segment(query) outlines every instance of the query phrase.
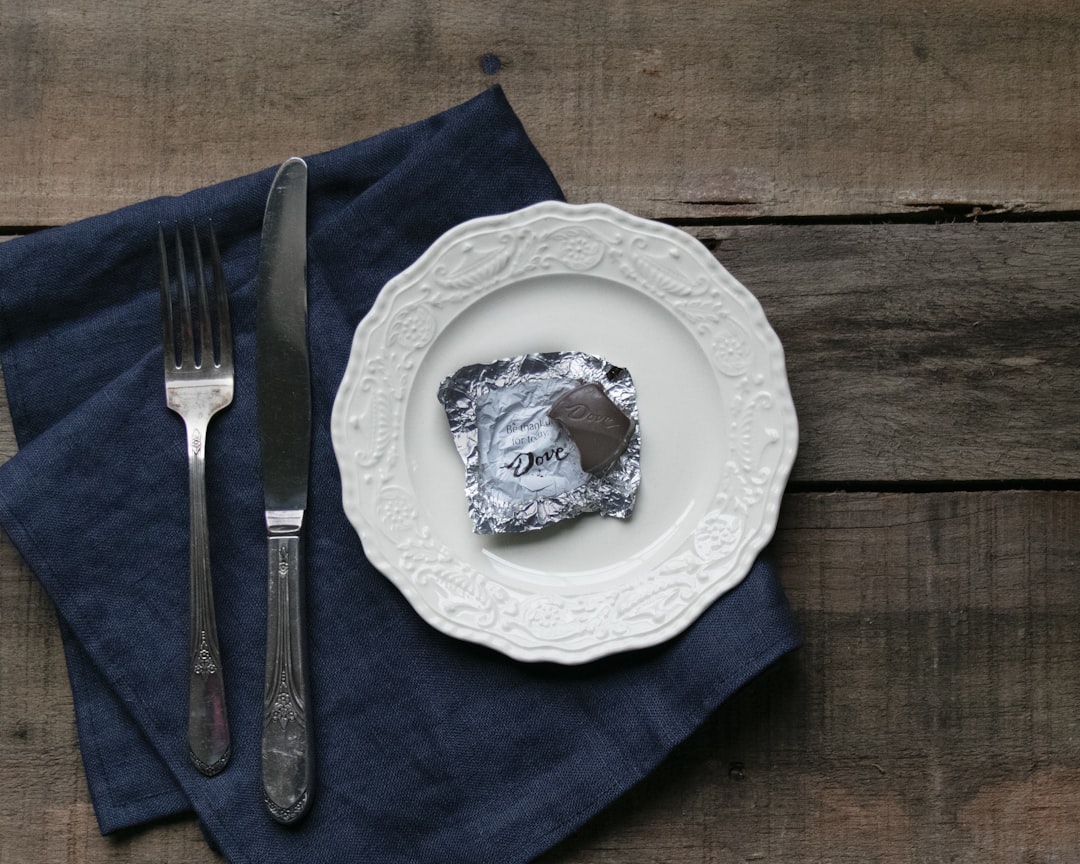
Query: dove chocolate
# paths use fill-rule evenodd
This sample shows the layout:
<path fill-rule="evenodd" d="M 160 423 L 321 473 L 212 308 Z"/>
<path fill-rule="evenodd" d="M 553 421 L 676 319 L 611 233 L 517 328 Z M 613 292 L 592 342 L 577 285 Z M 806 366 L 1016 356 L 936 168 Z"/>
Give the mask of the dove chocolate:
<path fill-rule="evenodd" d="M 564 427 L 579 451 L 582 469 L 593 475 L 601 475 L 612 467 L 629 443 L 635 422 L 623 412 L 609 397 L 601 385 L 590 381 L 561 395 L 548 411 L 548 416 Z"/>

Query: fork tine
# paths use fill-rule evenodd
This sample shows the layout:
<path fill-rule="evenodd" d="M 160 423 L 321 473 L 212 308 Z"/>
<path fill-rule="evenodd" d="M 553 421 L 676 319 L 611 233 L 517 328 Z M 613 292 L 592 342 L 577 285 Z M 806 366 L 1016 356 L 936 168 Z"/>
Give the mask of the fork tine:
<path fill-rule="evenodd" d="M 180 364 L 185 367 L 190 367 L 195 365 L 193 328 L 192 321 L 191 306 L 186 273 L 186 263 L 183 248 L 182 238 L 179 226 L 175 226 L 175 235 L 179 289 L 181 298 L 181 327 Z"/>
<path fill-rule="evenodd" d="M 175 334 L 168 262 L 168 253 L 163 228 L 159 223 L 158 228 L 158 241 L 160 260 L 160 296 L 162 312 L 162 336 L 163 352 L 166 365 L 176 368 L 176 355 Z"/>
<path fill-rule="evenodd" d="M 206 283 L 204 258 L 196 226 L 192 226 L 191 232 L 195 258 L 195 276 L 198 311 L 200 348 L 197 366 L 202 367 L 209 365 L 219 366 L 215 361 L 210 312 Z"/>
<path fill-rule="evenodd" d="M 228 300 L 219 248 L 213 224 L 209 224 L 209 232 L 213 278 L 216 292 L 219 338 L 219 365 L 232 365 L 232 345 L 231 326 Z"/>

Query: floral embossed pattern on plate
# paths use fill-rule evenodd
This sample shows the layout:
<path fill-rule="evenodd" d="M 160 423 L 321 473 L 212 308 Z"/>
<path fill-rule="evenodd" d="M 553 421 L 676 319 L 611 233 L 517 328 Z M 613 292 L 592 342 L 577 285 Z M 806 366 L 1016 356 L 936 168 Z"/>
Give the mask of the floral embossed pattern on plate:
<path fill-rule="evenodd" d="M 385 288 L 358 328 L 332 415 L 332 436 L 342 478 L 344 508 L 373 564 L 396 585 L 425 620 L 450 635 L 484 644 L 520 660 L 577 663 L 663 641 L 683 630 L 712 602 L 743 579 L 774 532 L 783 490 L 797 451 L 797 421 L 787 382 L 782 348 L 756 299 L 687 233 L 599 204 L 580 205 L 546 202 L 508 214 L 474 220 L 453 228 Z M 591 516 L 528 535 L 478 537 L 472 532 L 463 488 L 464 471 L 436 396 L 439 381 L 463 365 L 537 351 L 587 351 L 629 369 L 637 386 L 642 440 L 641 487 L 634 515 L 627 521 Z"/>

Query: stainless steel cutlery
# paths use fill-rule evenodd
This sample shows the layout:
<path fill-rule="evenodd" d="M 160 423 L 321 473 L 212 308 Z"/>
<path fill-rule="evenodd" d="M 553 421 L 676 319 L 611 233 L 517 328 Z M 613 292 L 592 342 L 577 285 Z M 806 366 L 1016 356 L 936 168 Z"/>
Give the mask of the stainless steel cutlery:
<path fill-rule="evenodd" d="M 264 708 L 262 743 L 262 773 L 264 801 L 272 817 L 289 824 L 303 816 L 310 805 L 314 781 L 311 715 L 308 687 L 304 601 L 303 519 L 307 505 L 310 446 L 311 401 L 307 333 L 306 226 L 308 168 L 303 159 L 293 158 L 281 165 L 270 189 L 264 216 L 256 294 L 256 359 L 258 422 L 268 546 L 268 594 Z"/>
<path fill-rule="evenodd" d="M 310 807 L 314 786 L 311 713 L 307 668 L 303 539 L 311 442 L 311 403 L 307 332 L 306 239 L 307 164 L 295 157 L 282 164 L 271 185 L 264 216 L 256 288 L 256 398 L 267 538 L 267 632 L 261 750 L 263 799 L 271 817 L 289 824 L 303 817 Z M 188 740 L 191 759 L 200 771 L 211 777 L 224 769 L 231 753 L 224 683 L 211 580 L 206 495 L 206 440 L 210 418 L 233 401 L 234 367 L 228 301 L 219 248 L 213 230 L 159 229 L 162 330 L 167 405 L 184 419 L 187 430 L 190 502 L 190 620 Z"/>
<path fill-rule="evenodd" d="M 189 685 L 188 745 L 191 759 L 200 772 L 213 777 L 226 766 L 231 752 L 224 683 L 223 664 L 218 640 L 212 584 L 205 482 L 207 434 L 210 418 L 232 402 L 234 387 L 233 353 L 228 300 L 216 237 L 211 225 L 203 241 L 194 227 L 186 239 L 178 226 L 170 231 L 174 253 L 172 269 L 165 230 L 159 226 L 158 237 L 161 277 L 162 342 L 167 406 L 182 417 L 186 425 L 189 484 L 190 536 L 189 545 L 190 589 L 188 673 Z M 190 241 L 191 263 L 183 248 Z M 209 257 L 204 256 L 203 243 L 207 243 Z"/>

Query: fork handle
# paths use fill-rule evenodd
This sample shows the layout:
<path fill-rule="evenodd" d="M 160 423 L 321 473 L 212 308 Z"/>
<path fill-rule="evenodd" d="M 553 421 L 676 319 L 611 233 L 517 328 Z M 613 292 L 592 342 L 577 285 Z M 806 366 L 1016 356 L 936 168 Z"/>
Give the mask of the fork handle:
<path fill-rule="evenodd" d="M 295 822 L 305 815 L 311 803 L 314 781 L 314 756 L 311 746 L 311 726 L 304 617 L 304 570 L 300 533 L 303 511 L 268 512 L 268 602 L 262 754 L 262 775 L 264 802 L 273 819 L 286 824 Z"/>
<path fill-rule="evenodd" d="M 205 452 L 206 424 L 191 423 L 188 428 L 190 519 L 190 594 L 188 744 L 190 758 L 199 771 L 208 776 L 214 776 L 225 768 L 231 753 L 221 655 L 218 638 L 211 577 L 205 479 Z"/>

